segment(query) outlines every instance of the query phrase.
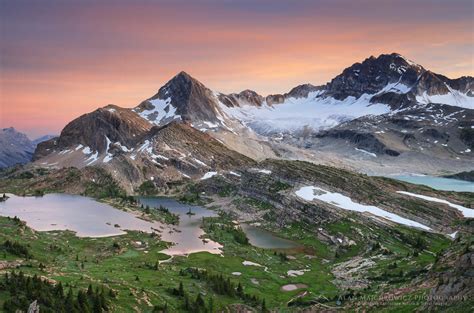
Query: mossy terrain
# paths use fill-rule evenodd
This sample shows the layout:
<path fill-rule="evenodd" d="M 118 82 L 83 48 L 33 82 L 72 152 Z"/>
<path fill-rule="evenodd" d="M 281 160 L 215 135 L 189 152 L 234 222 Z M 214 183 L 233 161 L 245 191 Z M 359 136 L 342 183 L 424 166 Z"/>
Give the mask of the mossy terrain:
<path fill-rule="evenodd" d="M 371 240 L 364 236 L 356 237 L 357 230 L 364 230 L 364 225 L 347 219 L 327 226 L 328 232 L 336 236 L 351 236 L 356 243 L 354 249 L 347 249 L 339 245 L 329 245 L 315 238 L 310 229 L 303 225 L 293 225 L 279 235 L 304 245 L 304 249 L 281 251 L 256 248 L 238 239 L 230 218 L 224 214 L 219 217 L 206 219 L 203 225 L 208 237 L 224 245 L 223 256 L 201 253 L 192 254 L 187 257 L 174 257 L 171 261 L 158 264 L 169 257 L 159 252 L 167 245 L 150 234 L 131 232 L 122 236 L 107 238 L 78 238 L 69 232 L 34 232 L 15 219 L 0 218 L 1 227 L 0 242 L 14 242 L 24 247 L 28 253 L 18 253 L 11 249 L 0 248 L 2 262 L 14 264 L 14 268 L 6 271 L 21 271 L 26 275 L 37 275 L 62 284 L 66 289 L 71 288 L 75 294 L 87 289 L 89 285 L 113 291 L 114 297 L 107 297 L 108 308 L 113 311 L 126 311 L 137 310 L 150 313 L 155 308 L 167 307 L 170 312 L 185 311 L 185 300 L 171 291 L 182 283 L 187 296 L 194 300 L 200 293 L 206 303 L 211 301 L 215 311 L 231 304 L 243 303 L 243 299 L 235 294 L 231 296 L 218 291 L 208 281 L 185 274 L 192 269 L 201 269 L 212 275 L 222 276 L 225 281 L 229 280 L 236 287 L 240 285 L 244 293 L 257 300 L 253 307 L 257 311 L 261 310 L 261 301 L 265 300 L 266 307 L 290 312 L 296 308 L 316 305 L 323 300 L 325 306 L 349 305 L 338 301 L 350 291 L 339 288 L 332 273 L 332 267 L 356 256 L 367 258 L 379 256 L 376 263 L 366 273 L 371 287 L 355 291 L 357 295 L 378 295 L 389 289 L 409 284 L 415 279 L 421 280 L 429 274 L 427 268 L 434 265 L 442 251 L 450 247 L 450 241 L 441 235 L 433 235 L 406 228 L 395 229 L 371 228 L 371 235 L 379 241 Z M 306 284 L 306 288 L 288 292 L 281 291 L 281 287 L 290 283 Z M 305 270 L 304 275 L 292 277 L 287 274 L 291 270 Z M 0 291 L 0 305 L 9 298 L 8 291 Z M 251 261 L 262 266 L 245 266 L 242 261 Z M 423 235 L 422 245 L 416 241 Z M 429 292 L 427 288 L 413 292 Z"/>
<path fill-rule="evenodd" d="M 79 238 L 69 231 L 35 232 L 17 219 L 0 217 L 0 273 L 21 273 L 28 277 L 38 277 L 56 287 L 60 282 L 66 294 L 69 289 L 76 300 L 91 287 L 99 292 L 86 300 L 100 312 L 106 310 L 116 312 L 212 312 L 248 310 L 253 311 L 292 312 L 302 310 L 331 310 L 335 309 L 398 312 L 428 309 L 456 312 L 461 305 L 457 302 L 436 306 L 425 299 L 428 294 L 439 292 L 454 277 L 465 284 L 465 270 L 456 263 L 472 253 L 472 220 L 455 218 L 445 221 L 440 208 L 415 199 L 390 198 L 394 191 L 403 190 L 441 197 L 469 206 L 474 196 L 468 193 L 441 192 L 384 178 L 371 177 L 342 170 L 307 163 L 268 160 L 258 166 L 272 171 L 272 175 L 260 174 L 252 170 L 242 171 L 242 177 L 218 176 L 208 180 L 179 186 L 174 196 L 184 202 L 202 205 L 221 199 L 227 204 L 213 204 L 212 208 L 220 214 L 216 217 L 204 218 L 202 226 L 206 237 L 223 244 L 222 256 L 203 252 L 170 258 L 161 252 L 169 245 L 154 234 L 129 231 L 126 235 L 104 238 Z M 79 170 L 71 168 L 56 171 L 34 170 L 6 173 L 0 181 L 0 192 L 33 195 L 38 192 L 65 192 L 88 195 L 121 209 L 141 212 L 143 218 L 159 220 L 169 224 L 177 224 L 176 216 L 164 208 L 156 210 L 141 206 L 123 192 L 119 185 L 103 170 L 95 168 Z M 400 210 L 409 214 L 424 214 L 460 229 L 457 239 L 453 240 L 445 235 L 397 225 L 388 226 L 367 216 L 351 212 L 336 214 L 324 207 L 295 201 L 290 195 L 296 187 L 313 183 L 350 194 L 355 200 L 371 204 L 400 206 Z M 251 245 L 242 230 L 235 222 L 238 215 L 227 208 L 228 203 L 249 216 L 258 216 L 262 227 L 284 238 L 299 244 L 297 248 L 283 250 L 258 248 Z M 0 278 L 0 310 L 7 303 L 5 310 L 10 311 L 13 295 L 6 285 L 6 277 Z M 159 194 L 159 188 L 148 182 L 140 191 L 148 195 Z M 379 300 L 395 294 L 417 301 Z M 299 289 L 284 292 L 281 287 L 290 284 L 299 285 Z M 26 310 L 25 303 L 36 299 L 24 296 L 19 309 Z M 96 308 L 99 295 L 102 308 Z M 472 299 L 463 304 L 473 307 Z"/>

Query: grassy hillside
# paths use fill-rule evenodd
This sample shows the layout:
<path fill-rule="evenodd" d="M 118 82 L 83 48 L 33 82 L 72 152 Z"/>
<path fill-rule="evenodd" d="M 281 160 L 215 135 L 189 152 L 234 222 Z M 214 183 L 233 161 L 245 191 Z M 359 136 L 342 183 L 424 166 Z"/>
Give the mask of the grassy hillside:
<path fill-rule="evenodd" d="M 437 192 L 431 189 L 302 162 L 269 161 L 259 164 L 259 169 L 267 169 L 272 174 L 264 174 L 254 168 L 240 169 L 240 176 L 223 174 L 201 182 L 167 186 L 169 194 L 186 201 L 206 205 L 219 212 L 218 217 L 205 218 L 202 225 L 207 237 L 224 245 L 222 255 L 199 253 L 171 258 L 160 252 L 168 246 L 158 235 L 132 232 L 122 236 L 103 238 L 79 238 L 69 231 L 36 232 L 17 219 L 0 217 L 0 273 L 23 273 L 24 281 L 14 275 L 17 286 L 28 286 L 28 278 L 36 276 L 36 286 L 44 292 L 39 295 L 26 287 L 11 290 L 11 277 L 0 276 L 0 307 L 9 312 L 19 309 L 26 310 L 29 303 L 37 299 L 45 312 L 53 302 L 79 310 L 80 303 L 94 312 L 107 310 L 115 312 L 211 312 L 248 310 L 258 312 L 266 311 L 291 312 L 307 309 L 320 310 L 334 309 L 400 312 L 422 309 L 457 311 L 460 301 L 440 304 L 427 301 L 427 295 L 469 296 L 469 266 L 464 265 L 472 253 L 472 220 L 461 219 L 455 215 L 449 218 L 436 216 L 446 208 L 417 200 L 393 197 L 393 190 L 404 190 L 443 197 L 468 206 L 473 196 L 468 193 Z M 4 173 L 0 183 L 0 192 L 13 192 L 19 194 L 36 194 L 38 189 L 44 192 L 65 192 L 89 195 L 125 210 L 139 210 L 150 218 L 176 224 L 175 216 L 139 207 L 128 198 L 111 177 L 99 169 L 89 168 L 81 171 L 71 168 L 54 171 L 35 170 Z M 295 187 L 311 184 L 342 192 L 361 202 L 388 207 L 397 205 L 398 212 L 423 216 L 431 213 L 430 219 L 439 224 L 460 229 L 456 241 L 443 234 L 427 232 L 395 224 L 388 225 L 363 214 L 343 212 L 325 204 L 304 203 L 293 196 Z M 286 250 L 262 249 L 249 244 L 245 235 L 235 224 L 236 218 L 243 218 L 298 244 L 297 248 Z M 296 290 L 286 291 L 281 288 L 290 284 L 298 286 Z M 160 193 L 160 187 L 156 186 L 147 191 Z M 472 306 L 472 300 L 466 300 L 463 305 Z M 393 295 L 403 296 L 403 300 L 393 299 Z"/>

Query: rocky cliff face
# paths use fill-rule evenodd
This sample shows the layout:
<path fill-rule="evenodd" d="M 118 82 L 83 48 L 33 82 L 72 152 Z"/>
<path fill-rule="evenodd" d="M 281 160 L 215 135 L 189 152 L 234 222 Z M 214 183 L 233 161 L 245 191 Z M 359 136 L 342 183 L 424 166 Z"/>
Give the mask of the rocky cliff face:
<path fill-rule="evenodd" d="M 462 312 L 465 303 L 469 303 L 472 299 L 474 295 L 474 290 L 472 287 L 474 284 L 474 248 L 471 241 L 458 238 L 450 247 L 440 255 L 435 265 L 428 274 L 437 281 L 437 285 L 430 290 L 425 308 L 431 310 L 441 307 L 451 306 L 456 305 Z M 470 234 L 472 238 L 472 229 Z"/>
<path fill-rule="evenodd" d="M 372 56 L 360 63 L 356 63 L 345 69 L 342 73 L 330 81 L 326 86 L 326 96 L 331 96 L 339 100 L 342 100 L 350 96 L 358 98 L 364 94 L 375 94 L 381 91 L 389 84 L 398 84 L 408 89 L 416 84 L 418 77 L 424 70 L 421 66 L 417 65 L 401 56 L 397 54 L 391 54 L 389 55 L 382 55 L 376 58 Z"/>
<path fill-rule="evenodd" d="M 217 102 L 217 98 L 211 90 L 185 72 L 180 72 L 162 87 L 159 90 L 157 94 L 141 103 L 135 110 L 142 116 L 157 125 L 164 125 L 174 120 L 181 120 L 189 123 L 200 124 L 204 122 L 211 124 L 221 124 L 222 120 L 220 109 Z"/>
<path fill-rule="evenodd" d="M 173 122 L 161 127 L 153 127 L 132 152 L 122 153 L 111 156 L 110 166 L 119 171 L 113 175 L 119 175 L 124 181 L 130 181 L 132 185 L 140 185 L 136 183 L 152 179 L 157 185 L 163 185 L 170 181 L 193 179 L 199 180 L 207 173 L 216 173 L 252 164 L 254 161 L 234 151 L 227 148 L 221 143 L 209 135 L 199 131 L 182 122 Z M 125 159 L 128 166 L 123 166 Z"/>
<path fill-rule="evenodd" d="M 112 142 L 118 142 L 122 145 L 128 148 L 133 148 L 145 134 L 151 129 L 151 125 L 141 117 L 127 109 L 125 109 L 112 105 L 101 108 L 91 113 L 86 114 L 72 121 L 63 129 L 57 142 L 58 148 L 67 147 L 73 144 L 81 144 L 89 147 L 94 151 L 104 152 L 107 147 L 107 138 Z"/>
<path fill-rule="evenodd" d="M 96 152 L 100 154 L 105 153 L 108 148 L 117 147 L 126 151 L 132 149 L 151 128 L 152 126 L 149 122 L 130 110 L 113 105 L 109 105 L 103 108 L 100 108 L 90 113 L 85 114 L 77 118 L 66 125 L 58 138 L 54 138 L 39 144 L 35 152 L 34 161 L 53 153 L 69 150 L 68 152 L 78 151 L 91 153 Z"/>
<path fill-rule="evenodd" d="M 305 84 L 294 87 L 293 89 L 292 89 L 287 93 L 285 95 L 286 98 L 307 98 L 310 92 L 320 91 L 324 90 L 324 86 L 315 86 L 311 84 Z"/>
<path fill-rule="evenodd" d="M 372 56 L 361 63 L 357 63 L 347 68 L 326 85 L 324 97 L 330 96 L 340 100 L 350 97 L 358 98 L 365 94 L 377 95 L 371 99 L 371 103 L 386 103 L 394 110 L 407 107 L 408 104 L 415 105 L 419 103 L 440 103 L 463 106 L 470 105 L 472 109 L 473 99 L 466 98 L 473 95 L 473 77 L 464 77 L 452 80 L 442 75 L 434 73 L 396 53 L 384 54 L 376 58 Z M 430 96 L 439 96 L 431 99 Z"/>
<path fill-rule="evenodd" d="M 254 91 L 248 89 L 238 93 L 233 93 L 228 95 L 222 94 L 218 94 L 218 98 L 221 103 L 228 107 L 239 107 L 243 105 L 260 106 L 264 103 L 265 98 Z"/>

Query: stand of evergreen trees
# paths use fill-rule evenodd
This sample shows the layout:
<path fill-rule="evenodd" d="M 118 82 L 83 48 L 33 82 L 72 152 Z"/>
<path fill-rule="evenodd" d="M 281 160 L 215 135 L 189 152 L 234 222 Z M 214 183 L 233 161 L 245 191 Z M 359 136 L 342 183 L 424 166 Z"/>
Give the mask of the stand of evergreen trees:
<path fill-rule="evenodd" d="M 130 204 L 138 204 L 138 200 L 133 196 L 128 195 L 124 194 L 122 194 L 119 196 L 121 204 L 129 203 Z"/>
<path fill-rule="evenodd" d="M 164 217 L 164 222 L 168 224 L 178 225 L 179 223 L 179 215 L 177 214 L 172 213 L 169 209 L 162 205 L 159 205 L 159 207 L 154 207 L 152 208 L 148 205 L 141 204 L 140 207 L 146 214 L 153 214 L 158 213 L 163 219 Z"/>
<path fill-rule="evenodd" d="M 234 240 L 238 243 L 245 245 L 249 245 L 249 241 L 245 233 L 242 229 L 241 227 L 230 227 L 230 230 L 229 230 L 233 236 Z"/>
<path fill-rule="evenodd" d="M 3 309 L 6 313 L 14 313 L 18 311 L 26 312 L 30 304 L 36 300 L 40 308 L 40 313 L 96 313 L 107 312 L 109 309 L 104 288 L 100 288 L 93 289 L 90 285 L 87 291 L 79 290 L 75 296 L 70 287 L 66 293 L 61 283 L 53 284 L 36 276 L 27 276 L 21 271 L 18 273 L 13 272 L 10 274 L 6 273 L 0 284 L 0 291 L 5 291 L 9 293 L 10 297 L 4 302 Z M 109 296 L 113 293 L 109 291 Z"/>
<path fill-rule="evenodd" d="M 236 284 L 231 281 L 230 278 L 224 278 L 222 274 L 214 274 L 207 272 L 209 271 L 193 268 L 187 268 L 180 271 L 180 276 L 189 276 L 193 279 L 204 281 L 216 294 L 228 296 L 234 298 L 241 299 L 245 304 L 260 308 L 262 312 L 267 312 L 265 300 L 261 300 L 254 295 L 252 295 L 245 293 L 241 284 Z M 208 299 L 207 304 L 199 292 L 195 300 L 191 299 L 185 289 L 181 281 L 179 287 L 171 290 L 172 294 L 183 299 L 183 309 L 189 312 L 207 313 L 211 313 L 216 311 L 212 297 Z"/>
<path fill-rule="evenodd" d="M 24 245 L 17 242 L 9 241 L 11 240 L 6 240 L 3 244 L 1 248 L 6 251 L 14 255 L 28 259 L 32 256 L 28 249 L 29 248 Z"/>
<path fill-rule="evenodd" d="M 214 223 L 209 223 L 205 225 L 207 226 L 210 232 L 213 232 L 217 230 L 218 230 L 231 234 L 235 242 L 236 242 L 243 245 L 248 245 L 249 241 L 245 233 L 241 227 L 240 226 L 236 227 L 232 225 L 223 225 L 221 224 L 217 225 Z"/>
<path fill-rule="evenodd" d="M 212 296 L 209 300 L 207 304 L 199 292 L 194 300 L 190 298 L 189 294 L 185 290 L 181 281 L 178 288 L 172 288 L 171 293 L 175 296 L 181 298 L 183 301 L 182 309 L 187 312 L 200 313 L 212 313 L 216 311 L 214 306 Z M 165 306 L 155 307 L 154 312 L 168 312 L 166 303 Z"/>

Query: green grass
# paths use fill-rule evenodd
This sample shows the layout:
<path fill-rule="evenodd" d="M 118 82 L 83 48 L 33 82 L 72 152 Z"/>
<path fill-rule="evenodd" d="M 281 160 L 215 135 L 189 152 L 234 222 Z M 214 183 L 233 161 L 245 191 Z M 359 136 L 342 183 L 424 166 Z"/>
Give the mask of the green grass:
<path fill-rule="evenodd" d="M 39 274 L 60 282 L 67 286 L 73 286 L 74 290 L 87 288 L 89 284 L 106 286 L 118 292 L 118 296 L 111 306 L 118 311 L 131 311 L 137 308 L 143 312 L 151 311 L 144 298 L 148 299 L 154 305 L 168 303 L 169 307 L 178 310 L 183 303 L 166 290 L 177 287 L 181 280 L 192 298 L 199 292 L 204 292 L 207 298 L 212 296 L 217 306 L 222 307 L 231 303 L 239 302 L 237 299 L 214 294 L 205 283 L 179 275 L 179 270 L 191 267 L 204 268 L 211 272 L 221 274 L 236 283 L 242 283 L 245 292 L 265 299 L 267 306 L 284 308 L 286 303 L 300 291 L 281 292 L 281 286 L 288 283 L 303 283 L 308 285 L 307 290 L 316 294 L 323 293 L 329 295 L 337 295 L 337 290 L 331 282 L 332 277 L 318 259 L 309 260 L 302 254 L 295 254 L 297 259 L 285 262 L 271 250 L 260 249 L 237 243 L 231 234 L 218 234 L 220 240 L 225 244 L 224 257 L 207 253 L 196 253 L 186 257 L 175 257 L 173 262 L 160 264 L 156 267 L 157 261 L 169 258 L 160 252 L 166 245 L 147 234 L 132 232 L 122 236 L 106 238 L 77 238 L 70 232 L 59 231 L 49 232 L 35 232 L 8 219 L 1 217 L 0 222 L 3 226 L 0 235 L 0 241 L 11 240 L 26 243 L 33 256 L 31 260 L 24 260 L 19 269 L 30 275 Z M 295 270 L 305 268 L 312 269 L 301 277 L 283 277 L 289 269 Z M 241 263 L 246 260 L 252 261 L 268 267 L 268 272 L 264 271 L 263 267 L 245 266 Z M 6 252 L 0 255 L 0 260 L 20 260 L 17 256 Z M 133 241 L 142 241 L 148 247 L 144 250 L 134 247 Z M 0 291 L 0 301 L 4 301 L 7 295 Z M 253 285 L 251 278 L 257 279 L 261 285 Z M 234 276 L 231 272 L 241 272 L 242 276 Z M 40 263 L 45 266 L 44 270 L 40 269 Z"/>
<path fill-rule="evenodd" d="M 208 237 L 224 245 L 222 256 L 201 252 L 184 257 L 176 256 L 170 263 L 156 264 L 169 257 L 161 252 L 167 244 L 148 234 L 137 232 L 130 232 L 122 236 L 103 238 L 79 238 L 67 231 L 35 232 L 14 220 L 0 217 L 0 243 L 10 240 L 19 242 L 27 246 L 33 257 L 27 260 L 9 252 L 0 250 L 0 260 L 10 261 L 21 260 L 20 270 L 30 275 L 38 274 L 60 282 L 65 286 L 72 286 L 75 291 L 86 288 L 90 284 L 97 286 L 103 285 L 117 292 L 117 298 L 110 301 L 113 311 L 134 311 L 151 312 L 154 306 L 167 304 L 171 311 L 182 311 L 183 300 L 170 293 L 170 289 L 177 288 L 181 282 L 192 300 L 201 292 L 206 302 L 212 297 L 216 307 L 223 308 L 229 304 L 242 302 L 237 298 L 216 294 L 206 282 L 180 275 L 180 271 L 189 268 L 200 268 L 223 277 L 243 286 L 244 292 L 265 300 L 267 307 L 283 312 L 291 311 L 286 304 L 303 291 L 309 292 L 302 300 L 309 301 L 319 296 L 333 299 L 345 293 L 333 283 L 332 266 L 356 256 L 369 257 L 387 252 L 368 272 L 372 285 L 371 289 L 359 291 L 366 295 L 378 295 L 384 292 L 389 281 L 391 289 L 408 284 L 413 278 L 423 274 L 422 270 L 436 261 L 436 254 L 450 246 L 450 240 L 441 235 L 426 233 L 415 229 L 399 226 L 391 228 L 368 224 L 352 216 L 319 225 L 308 225 L 302 222 L 295 222 L 279 230 L 270 224 L 265 226 L 280 236 L 303 245 L 305 249 L 297 249 L 287 252 L 295 258 L 285 261 L 273 250 L 256 248 L 237 238 L 231 216 L 223 214 L 218 217 L 206 218 L 203 227 Z M 354 241 L 355 245 L 345 246 L 327 243 L 317 237 L 319 227 L 337 238 L 346 237 Z M 307 284 L 307 288 L 289 292 L 281 292 L 281 286 L 291 283 Z M 418 305 L 395 307 L 376 307 L 383 311 L 392 312 L 415 309 Z M 414 254 L 416 241 L 419 236 L 423 237 L 425 247 Z M 288 270 L 308 270 L 302 276 L 288 277 Z M 243 266 L 242 261 L 252 261 L 263 266 Z M 9 296 L 0 289 L 0 305 Z M 135 240 L 145 244 L 146 248 L 136 247 Z M 370 250 L 375 242 L 380 244 L 379 250 Z M 331 300 L 328 305 L 335 306 L 336 302 Z M 239 277 L 232 272 L 241 272 Z M 391 268 L 396 262 L 396 269 Z M 309 258 L 308 253 L 315 257 Z"/>

